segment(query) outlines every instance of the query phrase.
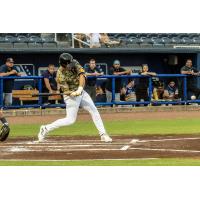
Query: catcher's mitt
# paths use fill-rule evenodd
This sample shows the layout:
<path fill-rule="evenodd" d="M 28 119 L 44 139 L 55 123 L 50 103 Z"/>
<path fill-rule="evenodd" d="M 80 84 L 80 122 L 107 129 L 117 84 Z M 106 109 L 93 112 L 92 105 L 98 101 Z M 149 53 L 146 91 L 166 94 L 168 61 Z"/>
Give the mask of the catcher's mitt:
<path fill-rule="evenodd" d="M 10 130 L 9 126 L 4 124 L 1 128 L 0 131 L 0 141 L 2 141 L 2 142 L 6 140 L 8 137 Z"/>

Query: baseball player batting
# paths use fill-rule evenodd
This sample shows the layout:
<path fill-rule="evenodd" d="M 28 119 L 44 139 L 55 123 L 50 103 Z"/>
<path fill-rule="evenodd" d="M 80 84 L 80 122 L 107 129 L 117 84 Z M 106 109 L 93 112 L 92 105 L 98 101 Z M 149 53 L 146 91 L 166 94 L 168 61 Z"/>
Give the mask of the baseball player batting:
<path fill-rule="evenodd" d="M 112 142 L 112 138 L 110 138 L 105 129 L 102 120 L 98 111 L 91 98 L 85 90 L 84 92 L 85 80 L 86 78 L 84 70 L 77 60 L 73 59 L 72 55 L 66 53 L 62 53 L 59 58 L 59 62 L 60 66 L 57 72 L 57 76 L 56 78 L 57 82 L 60 86 L 60 88 L 64 94 L 69 94 L 67 95 L 63 95 L 64 101 L 66 105 L 66 117 L 62 119 L 59 119 L 50 124 L 44 125 L 41 126 L 38 136 L 38 141 L 43 142 L 47 134 L 51 131 L 55 129 L 63 126 L 67 126 L 73 124 L 76 120 L 79 107 L 80 106 L 89 112 L 95 125 L 99 132 L 100 138 L 101 136 L 101 141 L 106 142 Z"/>

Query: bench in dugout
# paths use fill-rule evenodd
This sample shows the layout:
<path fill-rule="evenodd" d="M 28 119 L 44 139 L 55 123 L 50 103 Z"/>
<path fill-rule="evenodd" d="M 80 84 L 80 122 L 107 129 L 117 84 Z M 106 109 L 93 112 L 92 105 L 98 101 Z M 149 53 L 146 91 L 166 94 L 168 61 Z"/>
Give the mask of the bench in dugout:
<path fill-rule="evenodd" d="M 18 99 L 20 101 L 20 105 L 22 105 L 25 103 L 23 102 L 38 101 L 39 99 L 39 97 L 32 97 L 33 94 L 37 94 L 40 92 L 37 90 L 13 90 L 13 98 Z M 59 95 L 54 95 L 56 96 L 51 96 L 47 99 L 50 100 L 56 101 L 55 102 L 57 105 L 58 103 L 58 101 L 61 100 L 61 96 Z"/>

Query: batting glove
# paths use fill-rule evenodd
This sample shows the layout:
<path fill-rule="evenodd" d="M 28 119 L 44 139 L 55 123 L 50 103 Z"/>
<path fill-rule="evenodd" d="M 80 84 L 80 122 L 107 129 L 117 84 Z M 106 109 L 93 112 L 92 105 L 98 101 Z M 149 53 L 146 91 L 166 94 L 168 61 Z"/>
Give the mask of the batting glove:
<path fill-rule="evenodd" d="M 83 91 L 83 87 L 81 86 L 79 86 L 77 90 L 71 93 L 70 96 L 73 97 L 81 95 L 82 91 Z"/>

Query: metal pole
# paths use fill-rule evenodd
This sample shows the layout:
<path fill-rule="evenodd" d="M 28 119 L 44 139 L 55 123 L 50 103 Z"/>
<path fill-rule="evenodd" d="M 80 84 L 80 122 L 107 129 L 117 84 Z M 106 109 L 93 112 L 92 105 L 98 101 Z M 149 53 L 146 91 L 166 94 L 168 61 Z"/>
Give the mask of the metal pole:
<path fill-rule="evenodd" d="M 55 42 L 57 42 L 57 33 L 53 33 L 55 34 L 54 37 Z"/>
<path fill-rule="evenodd" d="M 39 93 L 42 93 L 42 78 L 39 78 L 38 86 L 39 90 Z M 42 105 L 42 96 L 39 96 L 38 103 L 41 107 Z"/>
<path fill-rule="evenodd" d="M 151 103 L 152 95 L 152 89 L 153 91 L 152 82 L 152 77 L 147 78 L 149 79 L 149 103 Z"/>
<path fill-rule="evenodd" d="M 74 33 L 72 33 L 72 48 L 74 48 Z"/>
<path fill-rule="evenodd" d="M 3 80 L 0 76 L 0 107 L 3 107 Z"/>
<path fill-rule="evenodd" d="M 112 101 L 111 101 L 114 105 L 115 101 L 115 77 L 112 77 Z"/>
<path fill-rule="evenodd" d="M 184 100 L 186 104 L 187 102 L 187 76 L 186 76 L 184 77 L 183 78 L 183 90 Z"/>

